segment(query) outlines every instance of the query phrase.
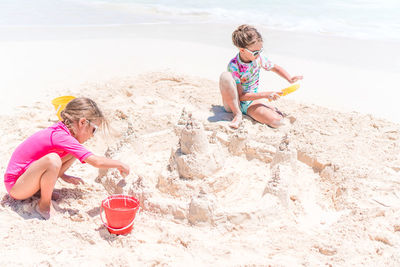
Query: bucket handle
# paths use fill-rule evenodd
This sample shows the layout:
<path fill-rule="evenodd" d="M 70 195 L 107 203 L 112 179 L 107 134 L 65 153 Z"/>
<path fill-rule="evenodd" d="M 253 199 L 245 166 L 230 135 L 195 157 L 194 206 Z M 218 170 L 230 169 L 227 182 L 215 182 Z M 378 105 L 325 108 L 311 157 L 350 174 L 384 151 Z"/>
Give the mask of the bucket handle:
<path fill-rule="evenodd" d="M 130 223 L 126 226 L 125 227 L 116 229 L 109 226 L 105 222 L 102 215 L 104 209 L 103 206 L 100 206 L 100 215 L 101 221 L 102 221 L 104 226 L 105 226 L 109 229 L 113 231 L 121 231 L 126 229 L 133 225 L 134 221 L 134 220 L 136 217 L 136 216 L 133 218 L 131 223 Z M 139 208 L 137 212 L 138 215 L 140 211 L 140 205 Z"/>
<path fill-rule="evenodd" d="M 56 110 L 56 115 L 58 113 L 62 106 L 63 105 L 59 104 Z"/>

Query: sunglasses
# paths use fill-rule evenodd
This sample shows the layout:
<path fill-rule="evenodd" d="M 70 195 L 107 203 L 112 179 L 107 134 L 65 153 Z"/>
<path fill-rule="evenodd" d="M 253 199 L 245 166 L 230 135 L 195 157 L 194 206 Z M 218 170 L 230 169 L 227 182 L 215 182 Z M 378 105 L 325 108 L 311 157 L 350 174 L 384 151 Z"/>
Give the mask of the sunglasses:
<path fill-rule="evenodd" d="M 89 126 L 90 124 L 93 128 L 93 130 L 92 134 L 95 135 L 96 131 L 97 133 L 98 127 L 98 126 L 93 123 L 89 120 L 86 120 L 89 122 Z"/>
<path fill-rule="evenodd" d="M 245 49 L 246 51 L 250 53 L 255 57 L 262 53 L 263 52 L 263 48 L 259 49 L 261 50 L 252 51 L 246 48 Z"/>

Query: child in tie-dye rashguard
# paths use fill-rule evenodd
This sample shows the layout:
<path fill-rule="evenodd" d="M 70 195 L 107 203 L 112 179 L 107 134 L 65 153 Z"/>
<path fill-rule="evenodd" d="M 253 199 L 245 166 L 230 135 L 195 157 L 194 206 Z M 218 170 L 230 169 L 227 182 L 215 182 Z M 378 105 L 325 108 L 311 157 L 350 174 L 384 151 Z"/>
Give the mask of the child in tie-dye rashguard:
<path fill-rule="evenodd" d="M 248 63 L 242 62 L 238 53 L 230 62 L 228 65 L 228 71 L 232 73 L 232 76 L 236 83 L 237 84 L 241 84 L 243 88 L 243 93 L 257 93 L 258 91 L 260 71 L 262 68 L 268 71 L 274 67 L 274 64 L 265 57 L 261 55 L 255 60 Z M 243 114 L 247 114 L 247 110 L 253 101 L 252 99 L 248 101 L 240 101 L 240 109 Z"/>
<path fill-rule="evenodd" d="M 274 72 L 286 79 L 289 83 L 293 83 L 304 78 L 301 76 L 290 76 L 288 72 L 278 65 L 274 64 L 262 55 L 263 47 L 263 40 L 261 35 L 253 26 L 247 25 L 241 25 L 233 32 L 232 37 L 233 44 L 239 49 L 239 53 L 232 59 L 228 65 L 228 71 L 221 74 L 220 79 L 220 90 L 225 110 L 234 114 L 234 118 L 229 125 L 233 128 L 238 128 L 242 120 L 242 113 L 251 117 L 257 121 L 268 125 L 274 128 L 279 127 L 283 118 L 282 113 L 271 107 L 264 99 L 276 100 L 279 96 L 278 92 L 258 92 L 260 70 L 263 69 Z"/>

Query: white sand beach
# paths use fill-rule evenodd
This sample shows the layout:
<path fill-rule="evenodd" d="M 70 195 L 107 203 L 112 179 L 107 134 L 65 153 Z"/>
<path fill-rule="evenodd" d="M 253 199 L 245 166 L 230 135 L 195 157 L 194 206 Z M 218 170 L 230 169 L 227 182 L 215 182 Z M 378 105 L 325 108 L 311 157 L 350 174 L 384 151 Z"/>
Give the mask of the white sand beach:
<path fill-rule="evenodd" d="M 75 163 L 68 173 L 84 179 L 85 185 L 75 186 L 59 181 L 55 187 L 62 197 L 54 203 L 59 213 L 49 221 L 41 220 L 33 209 L 38 197 L 16 202 L 8 196 L 4 187 L 0 187 L 0 263 L 5 266 L 257 266 L 400 266 L 400 119 L 396 103 L 395 88 L 400 67 L 399 54 L 392 54 L 399 43 L 353 40 L 331 36 L 298 34 L 262 29 L 267 54 L 273 62 L 284 67 L 293 75 L 305 75 L 300 90 L 273 103 L 288 115 L 282 128 L 274 129 L 260 124 L 245 116 L 242 127 L 234 131 L 227 126 L 232 115 L 223 111 L 218 85 L 218 76 L 236 53 L 229 36 L 236 25 L 200 24 L 159 25 L 96 27 L 1 28 L 0 55 L 1 86 L 0 119 L 0 172 L 4 173 L 9 159 L 16 146 L 33 133 L 58 121 L 51 100 L 60 95 L 88 96 L 97 102 L 120 135 L 113 139 L 97 136 L 86 144 L 91 151 L 121 160 L 130 165 L 132 173 L 124 179 L 113 170 L 102 172 L 86 164 Z M 141 201 L 141 212 L 137 215 L 132 232 L 127 235 L 111 235 L 100 219 L 100 202 L 108 196 L 119 193 L 134 195 Z M 273 73 L 263 72 L 261 79 L 264 90 L 279 90 L 289 85 Z M 183 150 L 184 145 L 198 146 L 199 150 Z M 380 49 L 379 56 L 370 52 Z"/>

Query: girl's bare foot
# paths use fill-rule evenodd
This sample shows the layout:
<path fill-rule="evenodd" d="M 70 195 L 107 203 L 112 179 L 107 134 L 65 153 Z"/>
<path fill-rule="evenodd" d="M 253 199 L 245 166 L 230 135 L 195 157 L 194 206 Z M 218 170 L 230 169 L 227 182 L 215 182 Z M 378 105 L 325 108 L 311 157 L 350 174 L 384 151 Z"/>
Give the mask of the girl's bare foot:
<path fill-rule="evenodd" d="M 51 216 L 55 215 L 55 210 L 52 204 L 50 202 L 50 206 L 41 204 L 40 199 L 35 207 L 36 212 L 38 212 L 40 216 L 46 220 L 50 219 Z"/>
<path fill-rule="evenodd" d="M 229 125 L 231 128 L 238 129 L 242 121 L 242 115 L 241 113 L 237 113 L 234 117 L 230 124 Z"/>

